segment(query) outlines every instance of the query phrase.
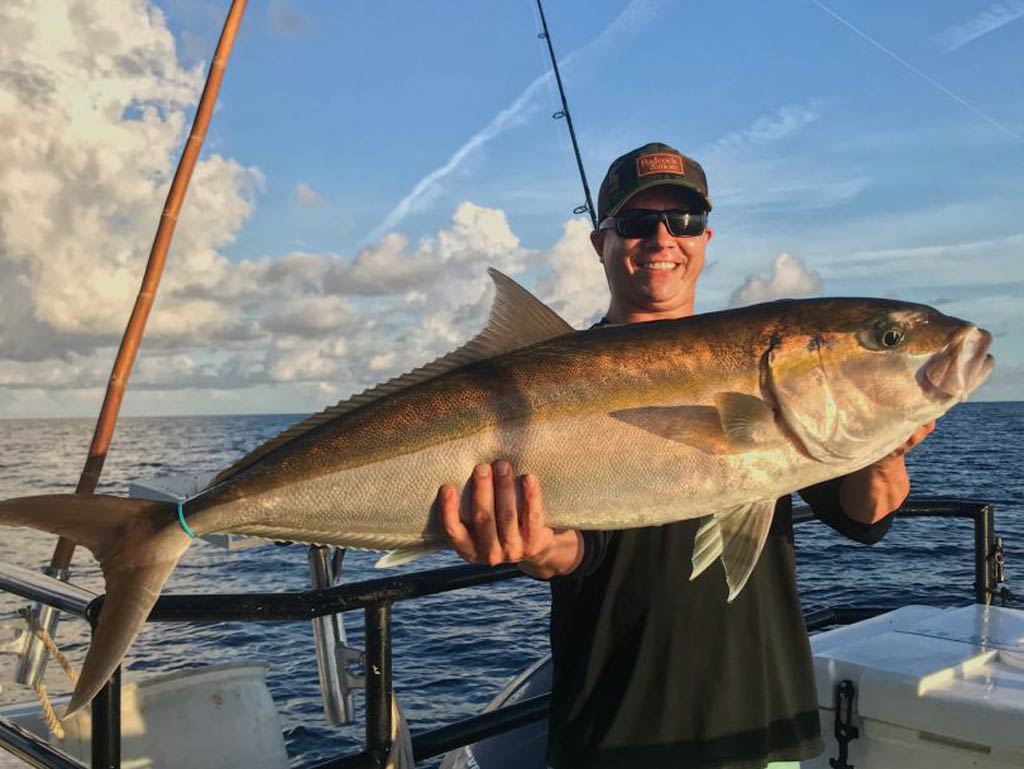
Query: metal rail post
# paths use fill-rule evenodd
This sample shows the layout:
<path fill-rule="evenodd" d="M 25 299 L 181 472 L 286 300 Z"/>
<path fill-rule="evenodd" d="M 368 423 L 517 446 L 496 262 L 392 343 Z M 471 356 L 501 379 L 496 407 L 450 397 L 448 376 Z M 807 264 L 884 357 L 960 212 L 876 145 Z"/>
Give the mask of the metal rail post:
<path fill-rule="evenodd" d="M 367 720 L 366 725 L 366 746 L 368 751 L 377 757 L 377 766 L 383 766 L 391 749 L 392 721 L 391 703 L 393 694 L 391 660 L 391 602 L 386 602 L 365 608 L 365 669 Z"/>
<path fill-rule="evenodd" d="M 109 680 L 92 701 L 92 743 L 91 747 L 92 757 L 92 769 L 120 769 L 121 765 L 121 667 L 118 667 Z"/>
<path fill-rule="evenodd" d="M 998 577 L 996 573 L 996 564 L 992 562 L 995 556 L 994 527 L 994 512 L 992 504 L 986 504 L 975 512 L 974 519 L 975 559 L 975 578 L 974 583 L 976 604 L 990 605 L 993 597 L 998 591 Z"/>

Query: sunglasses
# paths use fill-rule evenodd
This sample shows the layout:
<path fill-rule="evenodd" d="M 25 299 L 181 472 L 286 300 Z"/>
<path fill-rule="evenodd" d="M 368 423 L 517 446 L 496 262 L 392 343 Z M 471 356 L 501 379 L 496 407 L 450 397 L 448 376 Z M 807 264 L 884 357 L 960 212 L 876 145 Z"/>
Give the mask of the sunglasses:
<path fill-rule="evenodd" d="M 691 237 L 701 235 L 706 228 L 708 215 L 706 211 L 696 212 L 681 209 L 663 210 L 632 209 L 623 215 L 608 217 L 600 223 L 598 229 L 602 230 L 613 229 L 622 238 L 640 239 L 652 236 L 656 231 L 659 222 L 664 222 L 669 233 L 675 237 Z"/>

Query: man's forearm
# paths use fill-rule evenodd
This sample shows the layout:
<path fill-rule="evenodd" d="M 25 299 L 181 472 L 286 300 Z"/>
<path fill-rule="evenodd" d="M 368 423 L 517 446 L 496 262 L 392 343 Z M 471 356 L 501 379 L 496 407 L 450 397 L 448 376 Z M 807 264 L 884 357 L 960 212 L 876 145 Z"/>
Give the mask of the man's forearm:
<path fill-rule="evenodd" d="M 557 532 L 552 538 L 550 544 L 544 551 L 529 559 L 525 559 L 519 563 L 520 570 L 535 578 L 546 580 L 558 576 L 565 576 L 575 570 L 582 560 L 584 549 L 582 534 L 576 530 L 570 529 Z"/>
<path fill-rule="evenodd" d="M 839 500 L 844 513 L 855 521 L 866 524 L 872 524 L 884 518 L 900 507 L 909 495 L 910 486 L 903 455 L 887 457 L 876 463 L 849 475 L 843 479 L 839 489 Z"/>

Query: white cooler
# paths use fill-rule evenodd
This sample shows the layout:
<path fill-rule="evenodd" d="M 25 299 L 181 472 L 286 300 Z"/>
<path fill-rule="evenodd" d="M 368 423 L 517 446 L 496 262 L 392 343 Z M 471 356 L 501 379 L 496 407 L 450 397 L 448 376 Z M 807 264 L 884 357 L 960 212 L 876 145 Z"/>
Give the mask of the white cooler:
<path fill-rule="evenodd" d="M 853 722 L 860 735 L 849 743 L 847 762 L 857 769 L 1003 769 L 1024 766 L 1024 611 L 975 605 L 954 610 L 912 605 L 851 626 L 833 630 L 812 637 L 818 701 L 826 752 L 815 760 L 802 762 L 801 766 L 829 769 L 829 759 L 840 755 L 835 733 L 836 686 L 845 679 L 854 683 Z"/>

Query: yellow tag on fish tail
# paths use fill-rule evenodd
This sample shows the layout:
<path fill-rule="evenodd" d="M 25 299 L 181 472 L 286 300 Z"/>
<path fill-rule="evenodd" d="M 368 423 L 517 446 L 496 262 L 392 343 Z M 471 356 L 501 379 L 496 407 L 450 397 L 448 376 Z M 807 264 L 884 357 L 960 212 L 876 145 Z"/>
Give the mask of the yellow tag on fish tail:
<path fill-rule="evenodd" d="M 723 431 L 728 441 L 738 448 L 750 448 L 765 445 L 780 434 L 775 424 L 775 416 L 771 408 L 760 398 L 736 392 L 723 392 L 716 394 L 714 398 Z"/>

